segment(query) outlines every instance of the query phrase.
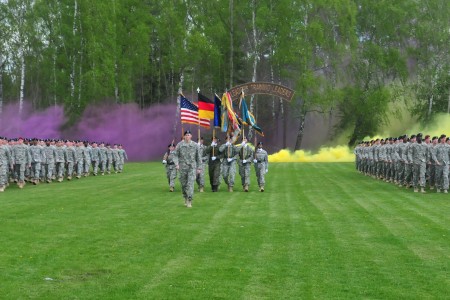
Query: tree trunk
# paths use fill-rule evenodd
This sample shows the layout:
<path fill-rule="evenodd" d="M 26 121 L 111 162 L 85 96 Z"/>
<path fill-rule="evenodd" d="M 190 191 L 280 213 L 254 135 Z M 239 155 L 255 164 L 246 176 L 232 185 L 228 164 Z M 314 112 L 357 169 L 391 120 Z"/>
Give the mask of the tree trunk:
<path fill-rule="evenodd" d="M 0 57 L 0 115 L 2 114 L 3 110 L 3 77 L 2 78 L 3 72 L 3 68 L 4 62 L 2 57 Z"/>
<path fill-rule="evenodd" d="M 287 115 L 286 111 L 283 107 L 284 103 L 283 104 L 283 100 L 280 100 L 281 107 L 282 111 L 283 121 L 283 149 L 286 149 L 287 147 Z"/>
<path fill-rule="evenodd" d="M 70 89 L 71 101 L 71 105 L 75 95 L 75 80 L 76 64 L 76 60 L 75 49 L 72 49 L 73 53 L 72 54 L 72 68 L 70 76 Z M 78 5 L 77 0 L 75 0 L 74 3 L 74 9 L 73 28 L 73 37 L 75 40 L 76 34 L 76 23 L 77 17 Z"/>
<path fill-rule="evenodd" d="M 297 134 L 296 143 L 294 148 L 295 152 L 296 150 L 300 150 L 301 147 L 304 134 L 305 122 L 306 117 L 306 113 L 302 113 L 300 116 L 300 119 L 299 126 Z"/>
<path fill-rule="evenodd" d="M 448 100 L 448 106 L 447 113 L 450 114 L 450 88 L 449 86 Z"/>
<path fill-rule="evenodd" d="M 21 115 L 23 110 L 24 95 L 25 75 L 25 68 L 26 70 L 25 61 L 25 57 L 24 59 L 25 54 L 24 52 L 23 45 L 20 52 L 21 59 L 20 57 L 21 63 L 21 74 L 20 87 L 19 106 L 19 115 Z"/>
<path fill-rule="evenodd" d="M 55 53 L 53 53 L 53 94 L 54 106 L 57 106 L 57 97 L 56 93 L 57 89 L 56 69 L 56 50 L 55 48 Z"/>

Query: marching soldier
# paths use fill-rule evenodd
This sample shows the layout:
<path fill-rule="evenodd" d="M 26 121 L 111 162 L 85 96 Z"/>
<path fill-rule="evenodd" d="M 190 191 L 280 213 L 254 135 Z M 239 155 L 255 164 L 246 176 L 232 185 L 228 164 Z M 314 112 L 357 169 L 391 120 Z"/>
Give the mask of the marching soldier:
<path fill-rule="evenodd" d="M 113 164 L 113 165 L 115 173 L 118 173 L 119 169 L 120 158 L 119 153 L 118 145 L 116 144 L 115 143 L 112 150 Z"/>
<path fill-rule="evenodd" d="M 180 173 L 180 180 L 183 196 L 185 200 L 185 204 L 188 208 L 192 208 L 192 203 L 194 192 L 194 185 L 196 176 L 196 172 L 201 172 L 198 168 L 201 163 L 200 151 L 198 145 L 191 140 L 192 136 L 191 132 L 188 129 L 184 134 L 184 139 L 176 145 L 174 156 L 174 160 L 176 168 Z"/>
<path fill-rule="evenodd" d="M 169 191 L 172 192 L 174 191 L 176 176 L 177 178 L 177 171 L 174 160 L 175 149 L 175 145 L 171 143 L 171 144 L 168 145 L 168 150 L 164 155 L 162 163 L 164 164 L 166 169 L 166 173 L 169 185 Z"/>
<path fill-rule="evenodd" d="M 250 183 L 250 173 L 252 160 L 254 151 L 253 150 L 247 143 L 247 140 L 244 136 L 242 143 L 238 148 L 239 154 L 239 172 L 244 192 L 248 192 Z"/>
<path fill-rule="evenodd" d="M 205 151 L 208 158 L 208 167 L 210 183 L 213 192 L 217 192 L 220 185 L 221 167 L 221 158 L 222 156 L 219 151 L 219 146 L 218 144 L 220 140 L 217 137 L 213 137 L 212 140 L 211 145 L 207 147 Z"/>
<path fill-rule="evenodd" d="M 64 177 L 65 172 L 66 154 L 65 148 L 63 146 L 63 142 L 62 140 L 58 140 L 56 146 L 55 153 L 56 151 L 55 160 L 56 168 L 57 180 L 58 182 L 62 182 Z"/>
<path fill-rule="evenodd" d="M 99 146 L 100 152 L 99 151 L 100 157 L 100 167 L 101 175 L 104 175 L 106 170 L 107 154 L 107 150 L 105 146 L 104 142 L 101 142 L 100 147 Z"/>
<path fill-rule="evenodd" d="M 74 173 L 74 167 L 77 160 L 77 153 L 72 141 L 67 141 L 66 144 L 66 154 L 67 174 L 67 180 L 71 180 Z"/>
<path fill-rule="evenodd" d="M 32 144 L 29 149 L 30 149 L 31 161 L 31 174 L 30 178 L 33 184 L 36 185 L 39 183 L 41 168 L 42 159 L 43 157 L 45 161 L 45 153 L 43 148 L 38 144 L 38 140 L 37 139 L 33 139 Z"/>
<path fill-rule="evenodd" d="M 90 172 L 91 161 L 91 146 L 89 142 L 87 141 L 86 141 L 82 144 L 84 144 L 83 151 L 83 164 L 84 170 L 83 174 L 85 178 L 86 177 L 89 176 Z"/>
<path fill-rule="evenodd" d="M 19 188 L 23 188 L 25 184 L 25 169 L 31 167 L 31 156 L 29 152 L 28 147 L 24 142 L 23 138 L 19 137 L 17 142 L 12 149 L 12 159 L 14 167 L 14 170 L 17 175 L 16 179 L 18 183 Z"/>
<path fill-rule="evenodd" d="M 412 144 L 413 154 L 413 180 L 414 192 L 418 192 L 418 189 L 420 185 L 421 193 L 425 193 L 425 183 L 426 161 L 427 147 L 422 141 L 422 134 L 418 134 L 416 138 L 416 143 Z"/>
<path fill-rule="evenodd" d="M 200 171 L 201 172 L 196 175 L 196 181 L 199 187 L 199 192 L 204 192 L 205 178 L 205 166 L 208 159 L 208 155 L 206 153 L 206 146 L 204 145 L 204 141 L 203 137 L 201 137 L 198 143 L 200 151 L 201 161 L 201 163 L 199 167 Z"/>
<path fill-rule="evenodd" d="M 113 161 L 113 152 L 111 148 L 111 146 L 108 142 L 108 144 L 106 144 L 106 168 L 107 174 L 111 174 L 111 170 Z"/>
<path fill-rule="evenodd" d="M 223 157 L 222 166 L 222 174 L 224 181 L 228 186 L 228 191 L 233 193 L 233 188 L 235 180 L 236 170 L 236 159 L 239 153 L 236 147 L 232 144 L 232 140 L 230 136 L 227 136 L 226 143 L 220 146 L 219 150 Z"/>
<path fill-rule="evenodd" d="M 100 158 L 100 150 L 96 142 L 93 142 L 92 145 L 91 154 L 91 158 L 93 170 L 93 175 L 96 176 L 97 176 L 99 164 Z"/>
<path fill-rule="evenodd" d="M 6 142 L 5 138 L 1 137 L 0 138 L 0 192 L 4 192 L 5 189 L 8 183 L 8 171 L 12 163 L 11 160 L 10 152 L 6 143 Z"/>
<path fill-rule="evenodd" d="M 119 155 L 120 159 L 119 168 L 119 173 L 121 173 L 123 172 L 123 168 L 124 166 L 125 160 L 128 160 L 128 158 L 127 154 L 125 150 L 121 144 L 119 144 Z"/>
<path fill-rule="evenodd" d="M 435 168 L 436 192 L 440 192 L 442 190 L 446 193 L 448 192 L 449 184 L 449 178 L 448 180 L 450 159 L 449 155 L 450 147 L 446 143 L 446 135 L 442 134 L 439 139 L 439 144 L 435 148 L 435 152 L 432 152 L 432 158 L 435 163 Z"/>
<path fill-rule="evenodd" d="M 254 154 L 254 162 L 257 179 L 260 192 L 264 192 L 265 186 L 265 175 L 268 171 L 268 155 L 266 151 L 262 148 L 263 144 L 262 142 L 259 142 L 256 150 Z"/>
<path fill-rule="evenodd" d="M 82 142 L 80 141 L 76 141 L 75 153 L 76 173 L 76 178 L 79 179 L 80 179 L 84 170 L 83 161 L 84 163 L 84 149 L 83 151 L 84 146 Z"/>

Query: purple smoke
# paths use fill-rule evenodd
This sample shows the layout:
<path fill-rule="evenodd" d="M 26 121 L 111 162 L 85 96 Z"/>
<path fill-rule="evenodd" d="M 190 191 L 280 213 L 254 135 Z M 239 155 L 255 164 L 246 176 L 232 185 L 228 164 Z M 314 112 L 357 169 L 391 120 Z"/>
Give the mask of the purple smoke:
<path fill-rule="evenodd" d="M 78 123 L 70 128 L 63 130 L 61 129 L 66 121 L 62 106 L 51 107 L 41 111 L 32 111 L 31 106 L 26 105 L 20 118 L 17 104 L 6 106 L 0 118 L 0 135 L 9 137 L 42 138 L 62 138 L 122 144 L 127 152 L 129 159 L 133 161 L 141 161 L 159 159 L 167 148 L 168 144 L 174 139 L 173 129 L 175 122 L 180 120 L 175 119 L 176 105 L 158 105 L 142 110 L 135 104 L 128 104 L 116 105 L 106 104 L 98 106 L 91 106 L 86 109 Z"/>

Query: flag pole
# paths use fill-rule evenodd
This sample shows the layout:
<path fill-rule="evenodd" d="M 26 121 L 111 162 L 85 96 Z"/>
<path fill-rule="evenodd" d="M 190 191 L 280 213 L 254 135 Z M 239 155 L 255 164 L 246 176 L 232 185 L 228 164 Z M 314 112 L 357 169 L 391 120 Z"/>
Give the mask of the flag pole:
<path fill-rule="evenodd" d="M 183 139 L 184 127 L 183 123 L 181 123 L 181 139 Z M 178 93 L 180 97 L 181 96 L 184 97 L 185 99 L 185 97 L 182 92 L 181 88 Z"/>
<path fill-rule="evenodd" d="M 200 110 L 198 110 L 198 142 L 200 142 Z M 199 97 L 200 89 L 198 86 L 197 91 L 197 105 L 199 108 Z"/>

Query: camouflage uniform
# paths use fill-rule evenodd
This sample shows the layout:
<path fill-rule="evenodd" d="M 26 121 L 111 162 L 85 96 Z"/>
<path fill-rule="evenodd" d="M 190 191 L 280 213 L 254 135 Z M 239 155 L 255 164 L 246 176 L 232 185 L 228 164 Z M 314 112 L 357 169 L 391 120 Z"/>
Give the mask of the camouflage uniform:
<path fill-rule="evenodd" d="M 3 192 L 8 183 L 8 171 L 11 164 L 11 158 L 9 149 L 7 145 L 5 144 L 0 140 L 0 192 Z"/>
<path fill-rule="evenodd" d="M 447 191 L 449 188 L 449 181 L 448 177 L 449 173 L 450 157 L 450 147 L 444 142 L 443 144 L 442 142 L 435 146 L 435 151 L 432 155 L 432 158 L 436 165 L 435 170 L 435 176 L 437 192 L 441 190 Z"/>
<path fill-rule="evenodd" d="M 16 176 L 17 181 L 18 179 L 19 187 L 22 188 L 23 187 L 25 180 L 25 169 L 30 166 L 31 160 L 31 156 L 28 147 L 28 145 L 24 144 L 16 144 L 12 149 L 12 159 L 14 167 L 14 171 L 17 175 Z"/>
<path fill-rule="evenodd" d="M 406 147 L 407 145 L 402 139 L 398 145 L 399 152 L 398 150 L 399 155 L 398 166 L 397 181 L 399 186 L 401 186 L 403 185 L 405 169 L 405 164 L 407 160 L 406 151 Z"/>
<path fill-rule="evenodd" d="M 427 146 L 421 142 L 417 142 L 412 144 L 413 170 L 413 181 L 414 191 L 417 192 L 420 185 L 421 191 L 424 192 L 425 183 L 426 161 Z"/>
<path fill-rule="evenodd" d="M 266 151 L 261 148 L 257 148 L 254 154 L 254 162 L 258 185 L 260 187 L 260 191 L 264 191 L 265 181 L 265 175 L 268 171 L 268 155 Z"/>
<path fill-rule="evenodd" d="M 56 172 L 57 176 L 59 182 L 62 182 L 65 172 L 66 152 L 64 147 L 59 143 L 57 144 L 55 151 L 56 155 L 55 156 Z"/>
<path fill-rule="evenodd" d="M 70 144 L 66 149 L 66 153 L 67 171 L 67 179 L 70 180 L 71 180 L 74 173 L 74 168 L 76 160 L 76 150 L 74 146 Z"/>
<path fill-rule="evenodd" d="M 193 199 L 194 191 L 194 186 L 196 175 L 197 168 L 201 163 L 200 151 L 196 142 L 183 140 L 177 144 L 175 150 L 173 161 L 174 159 L 175 164 L 179 169 L 179 177 L 181 185 L 183 196 L 185 200 L 186 205 L 190 207 Z"/>
<path fill-rule="evenodd" d="M 170 151 L 166 152 L 163 158 L 163 164 L 165 164 L 166 171 L 166 175 L 168 180 L 169 186 L 171 192 L 174 190 L 176 177 L 177 177 L 177 170 L 175 165 L 174 158 L 175 151 Z"/>
<path fill-rule="evenodd" d="M 90 171 L 91 161 L 91 146 L 87 143 L 85 143 L 83 150 L 83 172 L 85 177 L 89 175 Z"/>
<path fill-rule="evenodd" d="M 208 167 L 210 183 L 213 192 L 217 192 L 220 185 L 221 167 L 221 158 L 222 156 L 219 151 L 219 147 L 216 143 L 212 143 L 211 146 L 208 146 L 205 151 L 207 156 L 208 156 Z"/>
<path fill-rule="evenodd" d="M 116 145 L 115 145 L 113 149 L 112 150 L 112 160 L 115 173 L 118 173 L 119 169 L 120 156 L 119 155 L 119 150 Z"/>
<path fill-rule="evenodd" d="M 44 167 L 44 174 L 45 178 L 44 179 L 48 181 L 46 182 L 51 182 L 54 173 L 55 165 L 55 158 L 56 154 L 55 147 L 52 145 L 48 144 L 44 149 L 46 160 L 45 158 Z"/>
<path fill-rule="evenodd" d="M 405 150 L 406 152 L 405 172 L 404 173 L 404 185 L 407 187 L 411 186 L 412 176 L 413 159 L 412 152 L 413 151 L 412 148 L 413 142 L 408 142 Z"/>
<path fill-rule="evenodd" d="M 119 146 L 119 155 L 120 159 L 119 164 L 119 173 L 121 173 L 123 172 L 123 168 L 124 166 L 125 160 L 128 160 L 128 157 L 126 152 L 125 149 L 124 150 L 120 144 Z"/>
<path fill-rule="evenodd" d="M 42 159 L 43 157 L 45 162 L 45 152 L 43 148 L 39 145 L 35 144 L 37 145 L 34 145 L 30 146 L 31 164 L 31 169 L 32 167 L 31 173 L 31 177 L 34 181 L 35 184 L 37 184 L 39 180 L 41 171 L 41 164 L 43 161 Z"/>
<path fill-rule="evenodd" d="M 203 192 L 204 187 L 205 183 L 205 167 L 206 163 L 208 160 L 208 156 L 206 152 L 206 146 L 202 144 L 199 144 L 199 147 L 201 159 L 201 163 L 199 167 L 198 168 L 200 171 L 201 172 L 196 175 L 196 181 L 199 187 L 199 191 L 202 192 Z"/>
<path fill-rule="evenodd" d="M 239 155 L 239 172 L 241 179 L 241 181 L 244 191 L 248 191 L 250 184 L 250 177 L 251 165 L 254 152 L 253 149 L 247 144 L 245 144 L 238 147 Z"/>
<path fill-rule="evenodd" d="M 84 145 L 80 145 L 80 143 L 79 142 L 75 148 L 75 154 L 76 172 L 76 178 L 80 179 L 84 170 L 83 161 L 84 163 Z"/>
<path fill-rule="evenodd" d="M 111 148 L 109 147 L 111 146 L 107 146 L 106 149 L 106 170 L 109 175 L 111 172 L 112 165 L 113 159 L 113 153 Z"/>
<path fill-rule="evenodd" d="M 101 145 L 99 148 L 100 162 L 100 170 L 103 176 L 106 170 L 107 155 L 107 151 L 106 147 L 103 146 L 105 145 Z"/>
<path fill-rule="evenodd" d="M 93 170 L 93 175 L 96 176 L 98 172 L 98 170 L 100 159 L 100 149 L 95 145 L 94 145 L 91 150 L 91 158 Z"/>
<path fill-rule="evenodd" d="M 224 144 L 219 147 L 219 151 L 223 157 L 222 164 L 221 168 L 224 181 L 228 186 L 229 191 L 232 193 L 235 180 L 236 170 L 236 159 L 239 153 L 236 147 L 229 142 Z"/>

